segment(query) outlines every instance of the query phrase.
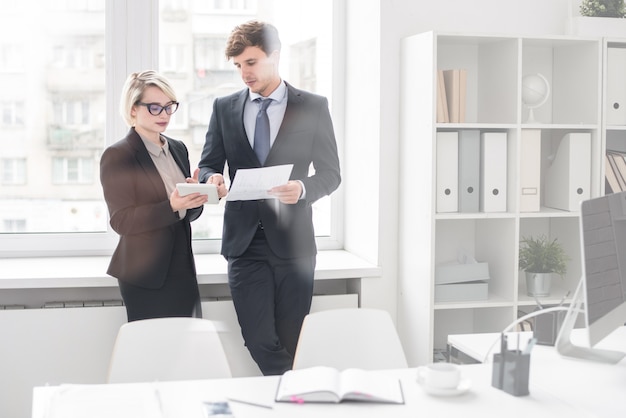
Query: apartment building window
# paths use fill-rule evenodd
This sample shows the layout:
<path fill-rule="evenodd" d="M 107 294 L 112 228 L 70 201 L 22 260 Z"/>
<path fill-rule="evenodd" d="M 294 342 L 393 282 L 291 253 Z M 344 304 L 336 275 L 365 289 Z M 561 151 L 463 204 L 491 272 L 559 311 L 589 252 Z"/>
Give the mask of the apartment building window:
<path fill-rule="evenodd" d="M 94 160 L 90 158 L 72 157 L 54 157 L 52 161 L 52 180 L 53 184 L 89 184 L 94 183 Z"/>
<path fill-rule="evenodd" d="M 222 35 L 220 36 L 210 35 L 208 36 L 199 36 L 194 39 L 194 67 L 197 77 L 202 78 L 210 77 L 210 74 L 215 71 L 226 71 L 232 74 L 232 65 L 224 58 L 224 47 L 228 38 Z"/>
<path fill-rule="evenodd" d="M 0 161 L 0 257 L 16 255 L 44 255 L 109 254 L 118 240 L 108 225 L 107 211 L 99 180 L 99 160 L 104 148 L 120 139 L 127 129 L 118 113 L 119 93 L 127 73 L 152 67 L 166 74 L 174 85 L 182 107 L 173 117 L 166 134 L 184 141 L 188 146 L 192 167 L 198 163 L 210 117 L 213 100 L 244 87 L 234 67 L 224 56 L 224 46 L 230 30 L 239 23 L 256 18 L 271 21 L 280 29 L 283 47 L 281 75 L 295 85 L 327 96 L 332 104 L 332 48 L 319 48 L 307 56 L 307 67 L 314 68 L 314 84 L 291 72 L 292 46 L 307 42 L 332 44 L 334 0 L 147 0 L 20 0 L 3 9 L 0 19 L 0 147 L 5 150 Z M 194 222 L 194 241 L 211 243 L 198 252 L 218 250 L 223 215 L 221 206 L 207 206 L 199 222 Z M 323 240 L 331 235 L 330 199 L 323 199 L 314 209 L 317 235 Z"/>
<path fill-rule="evenodd" d="M 265 4 L 270 4 L 276 2 L 269 2 L 262 0 L 206 0 L 201 2 L 197 2 L 198 4 L 194 6 L 197 11 L 212 13 L 219 12 L 231 13 L 241 11 L 256 10 L 258 3 Z"/>
<path fill-rule="evenodd" d="M 26 158 L 0 158 L 1 174 L 1 184 L 6 185 L 22 185 L 26 184 Z"/>
<path fill-rule="evenodd" d="M 8 127 L 13 126 L 15 127 L 24 125 L 24 103 L 21 101 L 2 101 L 0 104 L 0 124 Z"/>
<path fill-rule="evenodd" d="M 104 12 L 104 2 L 100 0 L 55 0 L 51 6 L 54 9 L 65 11 L 85 11 Z"/>
<path fill-rule="evenodd" d="M 291 47 L 291 53 L 292 59 L 290 63 L 291 67 L 291 73 L 294 77 L 296 82 L 304 89 L 312 91 L 316 91 L 316 78 L 317 74 L 316 67 L 317 62 L 316 58 L 317 54 L 316 41 L 315 39 L 310 39 L 296 44 Z"/>
<path fill-rule="evenodd" d="M 90 122 L 89 118 L 90 114 L 89 112 L 90 104 L 89 100 L 78 98 L 69 98 L 65 99 L 57 99 L 52 102 L 53 110 L 53 123 L 60 125 L 88 125 Z"/>
<path fill-rule="evenodd" d="M 51 65 L 57 68 L 88 69 L 95 67 L 95 52 L 92 45 L 85 43 L 72 42 L 74 45 L 57 45 L 53 47 Z"/>
<path fill-rule="evenodd" d="M 5 231 L 17 233 L 18 232 L 25 232 L 26 230 L 26 220 L 24 219 L 4 219 L 3 222 L 3 228 Z"/>
<path fill-rule="evenodd" d="M 25 45 L 17 43 L 3 43 L 0 44 L 0 72 L 20 72 L 24 71 L 24 56 L 23 52 Z"/>
<path fill-rule="evenodd" d="M 176 76 L 176 74 L 185 73 L 186 53 L 187 46 L 182 44 L 166 44 L 161 47 L 161 53 L 160 70 L 164 73 L 170 76 Z"/>

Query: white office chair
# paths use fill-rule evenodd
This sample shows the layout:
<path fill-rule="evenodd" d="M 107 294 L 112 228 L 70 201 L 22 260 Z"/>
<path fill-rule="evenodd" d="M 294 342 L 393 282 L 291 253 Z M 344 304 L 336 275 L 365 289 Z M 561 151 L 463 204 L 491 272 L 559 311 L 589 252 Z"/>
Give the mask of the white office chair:
<path fill-rule="evenodd" d="M 171 317 L 135 321 L 121 325 L 116 339 L 109 365 L 108 383 L 203 379 L 232 377 L 227 358 L 213 321 L 197 318 Z"/>
<path fill-rule="evenodd" d="M 367 370 L 405 368 L 408 366 L 400 340 L 393 322 L 388 312 L 382 310 L 370 309 L 348 308 L 350 309 L 337 309 L 315 312 L 306 316 L 300 334 L 296 351 L 293 368 L 300 369 L 316 366 L 329 366 L 341 370 L 348 368 L 358 368 Z"/>

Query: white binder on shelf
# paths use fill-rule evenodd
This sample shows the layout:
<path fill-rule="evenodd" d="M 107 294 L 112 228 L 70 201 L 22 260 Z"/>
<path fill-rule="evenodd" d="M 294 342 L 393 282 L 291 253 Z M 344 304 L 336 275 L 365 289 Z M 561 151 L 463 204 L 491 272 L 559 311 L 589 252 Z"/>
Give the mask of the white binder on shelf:
<path fill-rule="evenodd" d="M 579 201 L 590 199 L 591 171 L 591 134 L 583 132 L 565 134 L 561 141 L 551 164 L 546 171 L 545 179 L 544 206 L 569 211 L 579 211 Z"/>
<path fill-rule="evenodd" d="M 520 185 L 519 208 L 520 212 L 536 212 L 540 211 L 541 155 L 541 129 L 522 129 L 520 148 Z"/>
<path fill-rule="evenodd" d="M 507 132 L 483 132 L 481 138 L 480 208 L 481 212 L 507 212 Z"/>
<path fill-rule="evenodd" d="M 459 174 L 458 178 L 459 186 L 459 212 L 479 212 L 480 172 L 480 132 L 477 130 L 459 130 Z"/>
<path fill-rule="evenodd" d="M 452 131 L 450 132 L 437 132 L 436 145 L 436 200 L 437 212 L 458 212 L 458 132 Z"/>
<path fill-rule="evenodd" d="M 626 48 L 621 48 L 609 47 L 607 50 L 607 77 L 606 100 L 606 121 L 607 125 L 626 125 Z"/>

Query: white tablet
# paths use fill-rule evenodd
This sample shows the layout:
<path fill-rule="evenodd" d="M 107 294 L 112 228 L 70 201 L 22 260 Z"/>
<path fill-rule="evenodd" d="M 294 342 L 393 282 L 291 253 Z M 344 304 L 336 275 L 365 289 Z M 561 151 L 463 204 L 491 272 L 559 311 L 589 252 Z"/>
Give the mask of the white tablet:
<path fill-rule="evenodd" d="M 189 194 L 197 192 L 201 194 L 205 194 L 208 196 L 208 200 L 207 204 L 218 204 L 219 200 L 216 187 L 214 184 L 200 183 L 177 183 L 176 186 L 181 196 L 185 196 Z"/>

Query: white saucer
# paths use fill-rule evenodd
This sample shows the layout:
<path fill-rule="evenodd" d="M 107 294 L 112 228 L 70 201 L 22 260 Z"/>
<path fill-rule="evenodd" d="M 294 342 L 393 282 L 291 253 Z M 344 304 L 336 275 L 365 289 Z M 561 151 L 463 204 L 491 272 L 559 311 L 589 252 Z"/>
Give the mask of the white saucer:
<path fill-rule="evenodd" d="M 426 393 L 430 395 L 437 396 L 457 396 L 466 393 L 470 388 L 470 380 L 466 378 L 462 378 L 459 384 L 456 388 L 449 389 L 437 388 L 432 387 L 422 384 L 420 384 Z"/>

